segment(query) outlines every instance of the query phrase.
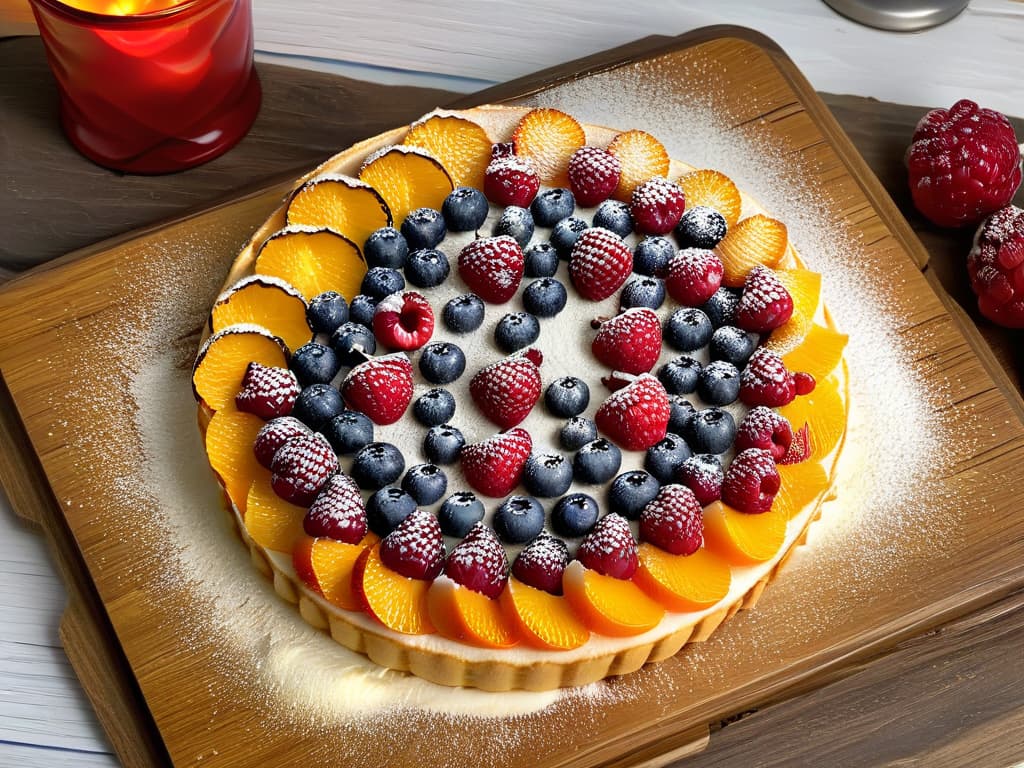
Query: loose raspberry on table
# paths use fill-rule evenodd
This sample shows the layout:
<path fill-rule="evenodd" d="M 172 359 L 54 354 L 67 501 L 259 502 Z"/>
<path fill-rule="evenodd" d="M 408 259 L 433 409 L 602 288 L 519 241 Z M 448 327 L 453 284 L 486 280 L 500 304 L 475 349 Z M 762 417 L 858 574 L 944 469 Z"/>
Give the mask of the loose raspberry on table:
<path fill-rule="evenodd" d="M 980 313 L 993 322 L 1010 328 L 1024 328 L 1024 210 L 1013 206 L 1008 206 L 990 217 L 981 227 L 976 238 L 976 244 L 968 256 L 967 266 L 972 288 L 978 297 L 978 305 Z"/>

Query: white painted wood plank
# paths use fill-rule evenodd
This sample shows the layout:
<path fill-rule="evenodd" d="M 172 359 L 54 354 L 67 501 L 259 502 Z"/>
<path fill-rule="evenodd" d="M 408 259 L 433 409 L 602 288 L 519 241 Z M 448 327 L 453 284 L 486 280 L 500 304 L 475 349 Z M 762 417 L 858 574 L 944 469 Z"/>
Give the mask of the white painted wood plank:
<path fill-rule="evenodd" d="M 116 758 L 111 754 L 72 750 L 62 750 L 28 744 L 8 743 L 0 742 L 0 766 L 7 768 L 51 768 L 57 766 L 73 768 L 118 768 L 119 764 Z"/>

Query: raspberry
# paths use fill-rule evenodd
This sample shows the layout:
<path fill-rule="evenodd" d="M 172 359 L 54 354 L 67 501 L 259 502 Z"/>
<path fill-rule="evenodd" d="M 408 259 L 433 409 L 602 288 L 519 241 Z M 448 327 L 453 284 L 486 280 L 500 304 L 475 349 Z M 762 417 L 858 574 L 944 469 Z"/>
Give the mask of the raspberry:
<path fill-rule="evenodd" d="M 968 257 L 967 266 L 972 288 L 978 298 L 978 305 L 980 313 L 993 322 L 1011 328 L 1024 328 L 1024 210 L 1013 206 L 1008 206 L 990 217 L 981 227 L 976 238 L 976 243 Z"/>
<path fill-rule="evenodd" d="M 816 380 L 812 374 L 805 372 L 796 372 L 793 374 L 796 394 L 801 396 L 809 394 L 816 388 Z"/>
<path fill-rule="evenodd" d="M 721 492 L 724 475 L 721 464 L 717 456 L 705 453 L 692 456 L 683 463 L 677 471 L 677 477 L 678 481 L 689 488 L 694 494 L 700 504 L 705 506 L 721 498 Z"/>
<path fill-rule="evenodd" d="M 743 291 L 736 309 L 736 323 L 742 329 L 759 333 L 766 333 L 785 324 L 792 315 L 794 307 L 793 299 L 772 269 L 759 265 L 752 268 L 747 275 Z"/>
<path fill-rule="evenodd" d="M 520 428 L 514 428 L 507 432 L 494 435 L 482 441 L 464 446 L 460 453 L 461 468 L 468 483 L 481 494 L 491 497 L 497 498 L 506 497 L 519 482 L 526 462 L 532 449 L 532 440 L 528 432 Z"/>
<path fill-rule="evenodd" d="M 689 307 L 698 307 L 706 303 L 719 289 L 721 285 L 724 267 L 719 257 L 710 250 L 695 248 L 688 248 L 682 250 L 670 260 L 666 280 L 666 288 L 670 296 L 682 305 Z"/>
<path fill-rule="evenodd" d="M 320 433 L 309 433 L 293 437 L 281 446 L 275 454 L 271 466 L 272 477 L 271 484 L 276 494 L 286 501 L 301 507 L 308 507 L 328 480 L 339 468 L 338 458 L 326 439 Z"/>
<path fill-rule="evenodd" d="M 447 558 L 444 569 L 445 574 L 455 582 L 463 586 L 492 598 L 498 597 L 507 583 L 509 567 L 505 551 L 492 529 L 477 521 L 462 541 L 454 548 Z"/>
<path fill-rule="evenodd" d="M 739 453 L 733 460 L 725 474 L 722 489 L 722 501 L 741 512 L 750 513 L 762 513 L 769 510 L 780 486 L 780 478 L 771 454 L 767 451 L 755 448 L 750 448 Z"/>
<path fill-rule="evenodd" d="M 782 458 L 777 459 L 776 463 L 783 465 L 799 463 L 807 459 L 811 454 L 813 450 L 809 429 L 809 425 L 805 423 L 802 427 L 793 434 L 793 439 L 787 452 Z"/>
<path fill-rule="evenodd" d="M 739 398 L 747 406 L 757 406 L 780 407 L 792 401 L 796 395 L 796 384 L 793 376 L 786 368 L 780 357 L 770 349 L 763 347 L 756 350 L 741 374 Z"/>
<path fill-rule="evenodd" d="M 702 507 L 692 490 L 682 484 L 663 485 L 655 498 L 646 505 L 640 516 L 640 535 L 642 540 L 647 540 L 668 553 L 679 555 L 689 555 L 699 549 L 703 542 L 703 528 Z"/>
<path fill-rule="evenodd" d="M 752 447 L 768 451 L 776 461 L 781 460 L 788 452 L 793 440 L 793 431 L 788 421 L 779 413 L 765 406 L 756 406 L 745 415 L 738 428 L 735 443 L 736 451 L 742 451 Z"/>
<path fill-rule="evenodd" d="M 685 209 L 685 197 L 682 188 L 667 179 L 660 177 L 654 177 L 642 183 L 634 189 L 631 196 L 630 209 L 637 231 L 643 234 L 656 235 L 665 234 L 673 230 L 679 222 Z"/>
<path fill-rule="evenodd" d="M 530 586 L 557 595 L 562 594 L 562 577 L 569 560 L 567 545 L 562 540 L 543 532 L 523 549 L 519 553 L 512 565 L 512 573 L 517 579 Z"/>
<path fill-rule="evenodd" d="M 436 517 L 432 514 L 417 508 L 380 542 L 380 560 L 390 569 L 408 578 L 431 581 L 439 575 L 442 569 L 445 552 L 441 529 Z"/>
<path fill-rule="evenodd" d="M 528 158 L 513 156 L 499 157 L 492 160 L 485 170 L 483 190 L 487 198 L 493 203 L 500 206 L 518 206 L 527 209 L 540 188 L 540 179 L 533 163 Z"/>
<path fill-rule="evenodd" d="M 296 418 L 288 416 L 273 419 L 261 428 L 254 443 L 254 453 L 258 461 L 263 467 L 270 469 L 274 455 L 281 446 L 290 439 L 299 435 L 312 433 L 310 428 Z"/>
<path fill-rule="evenodd" d="M 620 579 L 630 579 L 638 567 L 638 549 L 627 520 L 616 513 L 609 513 L 600 519 L 590 534 L 583 539 L 577 552 L 577 559 L 586 567 L 605 575 Z"/>
<path fill-rule="evenodd" d="M 518 354 L 493 363 L 480 370 L 470 381 L 470 395 L 483 415 L 503 429 L 513 427 L 525 419 L 539 399 L 541 391 L 541 377 L 538 366 L 529 355 Z"/>
<path fill-rule="evenodd" d="M 433 310 L 425 297 L 414 290 L 402 293 L 394 293 L 381 300 L 376 306 L 373 319 L 373 331 L 377 341 L 392 349 L 409 351 L 421 348 L 429 341 L 433 333 L 435 322 Z"/>
<path fill-rule="evenodd" d="M 1013 129 L 1006 117 L 993 110 L 981 108 L 970 100 L 960 100 L 948 110 L 936 109 L 926 114 L 917 125 L 907 156 L 909 182 L 914 202 L 919 211 L 938 226 L 953 227 L 974 224 L 1010 202 L 1021 183 L 1021 154 Z"/>
<path fill-rule="evenodd" d="M 621 161 L 606 150 L 592 146 L 584 146 L 576 151 L 569 160 L 568 173 L 571 189 L 578 205 L 582 207 L 592 207 L 609 198 L 618 185 L 621 173 Z"/>
<path fill-rule="evenodd" d="M 507 302 L 518 291 L 525 269 L 525 257 L 519 245 L 510 235 L 476 239 L 463 248 L 458 257 L 458 273 L 470 289 L 485 301 L 498 304 Z"/>
<path fill-rule="evenodd" d="M 411 363 L 403 352 L 380 357 L 373 358 L 354 367 L 345 378 L 341 386 L 341 393 L 350 407 L 362 413 L 377 425 L 393 424 L 403 415 L 413 396 L 413 376 Z"/>
<path fill-rule="evenodd" d="M 596 358 L 605 365 L 614 370 L 634 374 L 648 373 L 657 362 L 661 352 L 662 333 L 661 324 L 655 312 L 647 308 L 632 308 L 600 324 L 598 332 L 592 343 L 592 350 Z"/>
<path fill-rule="evenodd" d="M 607 229 L 592 226 L 581 233 L 573 246 L 569 260 L 569 272 L 572 283 L 583 297 L 595 301 L 600 301 L 606 299 L 622 286 L 632 269 L 633 254 L 621 237 Z"/>
<path fill-rule="evenodd" d="M 330 478 L 312 503 L 303 521 L 304 532 L 313 537 L 325 537 L 351 544 L 357 544 L 365 536 L 367 529 L 367 517 L 362 495 L 358 486 L 350 476 L 339 471 Z"/>
<path fill-rule="evenodd" d="M 625 387 L 616 391 L 605 400 L 595 413 L 595 421 L 600 431 L 627 450 L 646 450 L 665 437 L 670 415 L 669 399 L 664 387 L 657 378 L 649 374 L 642 374 Z"/>
<path fill-rule="evenodd" d="M 236 406 L 239 410 L 251 413 L 266 420 L 289 415 L 301 390 L 296 376 L 289 369 L 266 366 L 256 362 L 250 362 L 242 379 L 241 388 L 235 399 Z"/>

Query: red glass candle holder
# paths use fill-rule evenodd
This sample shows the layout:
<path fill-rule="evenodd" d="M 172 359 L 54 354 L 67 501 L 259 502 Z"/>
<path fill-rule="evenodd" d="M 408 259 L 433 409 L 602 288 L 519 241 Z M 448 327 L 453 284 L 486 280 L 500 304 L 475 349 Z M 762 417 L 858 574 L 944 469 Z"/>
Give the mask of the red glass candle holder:
<path fill-rule="evenodd" d="M 258 113 L 261 91 L 253 63 L 252 0 L 157 0 L 155 10 L 142 4 L 148 0 L 71 0 L 77 7 L 55 0 L 30 0 L 59 89 L 61 123 L 68 138 L 81 153 L 102 166 L 133 173 L 163 173 L 195 166 L 222 154 L 244 136 Z"/>

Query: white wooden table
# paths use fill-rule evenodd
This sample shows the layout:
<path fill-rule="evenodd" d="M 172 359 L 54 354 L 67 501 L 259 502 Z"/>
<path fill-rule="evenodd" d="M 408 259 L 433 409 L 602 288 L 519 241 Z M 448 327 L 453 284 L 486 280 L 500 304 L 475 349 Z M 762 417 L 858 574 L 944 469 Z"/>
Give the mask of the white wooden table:
<path fill-rule="evenodd" d="M 521 0 L 517 3 L 464 0 L 411 1 L 380 0 L 367 6 L 320 0 L 254 0 L 257 56 L 263 60 L 335 72 L 360 79 L 470 91 L 651 34 L 676 34 L 708 24 L 729 23 L 753 27 L 778 41 L 818 90 L 867 96 L 904 103 L 946 107 L 963 96 L 1008 113 L 1024 115 L 1021 65 L 1024 61 L 1024 3 L 1007 0 L 973 0 L 965 13 L 943 27 L 909 36 L 868 29 L 845 20 L 817 0 L 736 1 L 699 0 L 636 4 L 598 0 Z M 109 766 L 117 764 L 59 644 L 57 630 L 65 595 L 41 539 L 18 521 L 0 496 L 0 614 L 4 628 L 0 635 L 0 767 Z M 25 22 L 24 0 L 0 0 L 0 35 Z"/>

